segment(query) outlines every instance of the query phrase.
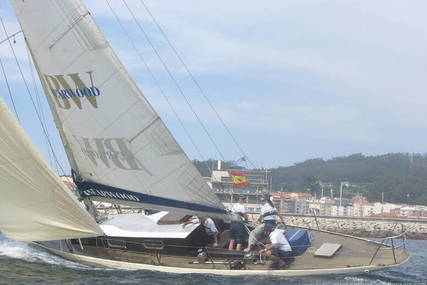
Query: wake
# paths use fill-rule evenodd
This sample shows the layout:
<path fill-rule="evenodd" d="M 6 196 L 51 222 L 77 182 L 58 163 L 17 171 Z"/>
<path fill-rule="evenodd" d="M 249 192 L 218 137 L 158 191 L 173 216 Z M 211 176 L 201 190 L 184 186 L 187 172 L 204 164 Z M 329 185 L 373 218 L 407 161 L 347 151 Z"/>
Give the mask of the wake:
<path fill-rule="evenodd" d="M 77 263 L 66 260 L 60 257 L 54 255 L 36 246 L 21 242 L 8 239 L 0 234 L 0 258 L 9 258 L 21 260 L 32 263 L 42 263 L 74 269 L 92 269 L 94 268 Z"/>

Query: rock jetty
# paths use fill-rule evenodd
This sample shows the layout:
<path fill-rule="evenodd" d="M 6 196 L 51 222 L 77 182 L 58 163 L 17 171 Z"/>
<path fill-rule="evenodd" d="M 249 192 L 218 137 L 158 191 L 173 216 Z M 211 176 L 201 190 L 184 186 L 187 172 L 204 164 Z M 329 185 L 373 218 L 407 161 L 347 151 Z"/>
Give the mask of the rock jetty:
<path fill-rule="evenodd" d="M 397 235 L 401 233 L 403 229 L 407 231 L 407 238 L 412 239 L 418 239 L 427 240 L 427 221 L 408 220 L 408 221 L 401 219 L 397 220 L 387 219 L 361 218 L 321 217 L 317 217 L 317 223 L 315 218 L 311 216 L 284 216 L 285 222 L 289 225 L 308 227 L 316 229 L 318 223 L 320 229 L 347 234 L 360 237 L 373 238 L 382 238 Z"/>

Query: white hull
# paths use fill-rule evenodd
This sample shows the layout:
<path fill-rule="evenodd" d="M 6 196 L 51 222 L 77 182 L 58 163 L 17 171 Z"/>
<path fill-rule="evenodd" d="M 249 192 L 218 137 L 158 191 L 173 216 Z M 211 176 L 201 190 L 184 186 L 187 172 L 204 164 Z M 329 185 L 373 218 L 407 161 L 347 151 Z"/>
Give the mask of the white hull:
<path fill-rule="evenodd" d="M 406 260 L 399 264 L 379 266 L 380 265 L 373 265 L 356 267 L 340 268 L 317 269 L 295 270 L 232 270 L 210 269 L 183 268 L 177 267 L 173 267 L 126 262 L 99 258 L 64 252 L 36 244 L 59 256 L 72 261 L 93 266 L 98 266 L 123 270 L 147 270 L 180 274 L 209 274 L 229 276 L 253 275 L 264 276 L 282 276 L 297 277 L 317 275 L 335 275 L 342 274 L 349 275 L 370 273 L 371 272 L 391 268 L 402 264 L 409 260 L 409 256 Z"/>

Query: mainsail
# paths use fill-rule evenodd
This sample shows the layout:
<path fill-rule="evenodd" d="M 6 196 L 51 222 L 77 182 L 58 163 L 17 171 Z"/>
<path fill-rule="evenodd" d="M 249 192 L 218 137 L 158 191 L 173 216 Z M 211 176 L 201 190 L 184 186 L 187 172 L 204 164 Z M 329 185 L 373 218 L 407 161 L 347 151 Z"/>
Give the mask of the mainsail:
<path fill-rule="evenodd" d="M 221 203 L 208 186 L 131 78 L 96 25 L 89 12 L 79 0 L 44 0 L 30 1 L 12 0 L 16 13 L 35 63 L 67 152 L 73 170 L 73 174 L 81 194 L 96 200 L 141 205 L 154 209 L 183 211 L 187 213 L 206 213 L 210 215 L 223 215 L 225 211 Z"/>
<path fill-rule="evenodd" d="M 94 220 L 79 203 L 76 198 L 47 164 L 34 147 L 22 128 L 8 109 L 4 102 L 0 98 L 0 191 L 1 195 L 0 204 L 0 231 L 9 238 L 25 241 L 38 241 L 99 236 L 104 234 Z"/>

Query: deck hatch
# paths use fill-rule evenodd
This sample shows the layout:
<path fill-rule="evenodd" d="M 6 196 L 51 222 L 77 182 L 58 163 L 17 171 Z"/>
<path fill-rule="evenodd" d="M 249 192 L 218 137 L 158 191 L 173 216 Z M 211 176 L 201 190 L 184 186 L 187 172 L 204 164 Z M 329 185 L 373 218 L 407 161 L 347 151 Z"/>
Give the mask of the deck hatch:
<path fill-rule="evenodd" d="M 315 251 L 314 256 L 325 257 L 331 257 L 343 246 L 340 244 L 328 243 L 324 243 Z"/>

